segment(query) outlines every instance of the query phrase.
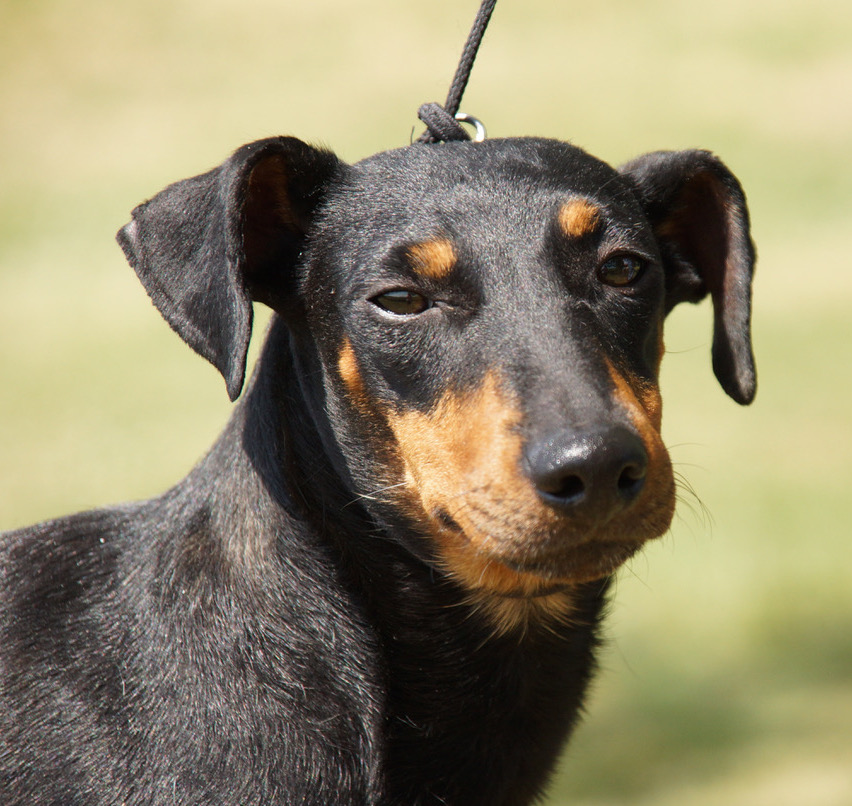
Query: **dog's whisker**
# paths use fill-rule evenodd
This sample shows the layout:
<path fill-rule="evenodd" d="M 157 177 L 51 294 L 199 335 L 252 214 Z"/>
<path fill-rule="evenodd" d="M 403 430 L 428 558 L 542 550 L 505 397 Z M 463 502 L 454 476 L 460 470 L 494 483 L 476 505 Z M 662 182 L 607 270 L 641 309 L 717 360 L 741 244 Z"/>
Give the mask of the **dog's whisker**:
<path fill-rule="evenodd" d="M 714 520 L 711 512 L 699 496 L 689 480 L 679 470 L 674 470 L 673 474 L 676 482 L 676 493 L 677 501 L 687 507 L 692 513 L 706 527 L 712 527 Z"/>
<path fill-rule="evenodd" d="M 368 493 L 364 493 L 356 494 L 356 498 L 344 505 L 343 508 L 346 508 L 362 500 L 366 500 L 375 501 L 379 500 L 380 495 L 394 489 L 407 486 L 408 482 L 401 482 L 373 490 Z"/>

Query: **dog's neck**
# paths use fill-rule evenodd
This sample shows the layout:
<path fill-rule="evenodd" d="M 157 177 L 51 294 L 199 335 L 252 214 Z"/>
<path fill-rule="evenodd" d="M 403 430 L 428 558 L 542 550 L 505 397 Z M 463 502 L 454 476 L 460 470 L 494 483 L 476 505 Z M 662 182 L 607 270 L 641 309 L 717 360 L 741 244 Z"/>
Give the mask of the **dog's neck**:
<path fill-rule="evenodd" d="M 331 433 L 314 412 L 324 412 L 326 408 L 320 383 L 321 370 L 314 356 L 299 354 L 307 351 L 299 346 L 281 318 L 274 317 L 255 371 L 236 416 L 241 432 L 241 447 L 273 501 L 292 515 L 310 523 L 321 512 L 320 524 L 332 525 L 337 529 L 363 525 L 364 514 L 351 487 L 341 458 L 336 451 Z"/>

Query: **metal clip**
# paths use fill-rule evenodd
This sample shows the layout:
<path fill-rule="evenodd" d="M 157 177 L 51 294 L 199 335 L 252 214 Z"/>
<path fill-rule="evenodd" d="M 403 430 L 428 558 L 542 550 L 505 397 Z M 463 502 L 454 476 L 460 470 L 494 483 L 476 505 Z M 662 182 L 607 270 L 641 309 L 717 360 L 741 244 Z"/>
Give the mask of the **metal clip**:
<path fill-rule="evenodd" d="M 462 112 L 457 112 L 454 117 L 458 121 L 472 126 L 475 131 L 475 136 L 472 138 L 473 142 L 481 142 L 485 140 L 487 136 L 487 133 L 484 125 L 480 120 L 472 116 Z"/>

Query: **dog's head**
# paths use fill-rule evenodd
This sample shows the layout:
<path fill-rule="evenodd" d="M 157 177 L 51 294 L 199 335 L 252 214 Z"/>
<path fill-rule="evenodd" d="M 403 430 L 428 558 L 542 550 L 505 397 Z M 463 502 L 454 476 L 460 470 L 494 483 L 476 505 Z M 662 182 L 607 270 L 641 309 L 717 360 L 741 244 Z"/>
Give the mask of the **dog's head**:
<path fill-rule="evenodd" d="M 213 172 L 171 186 L 136 211 L 118 239 L 154 302 L 178 334 L 221 371 L 233 400 L 242 389 L 253 299 L 272 305 L 289 323 L 324 408 L 322 423 L 348 483 L 377 521 L 426 561 L 438 566 L 470 590 L 505 596 L 539 596 L 559 586 L 603 577 L 670 525 L 675 495 L 670 461 L 660 438 L 659 366 L 663 351 L 663 318 L 677 303 L 711 297 L 714 307 L 713 367 L 725 391 L 739 403 L 750 403 L 756 387 L 749 332 L 751 277 L 754 257 L 744 197 L 737 180 L 718 159 L 705 151 L 654 152 L 615 170 L 571 145 L 544 139 L 514 139 L 413 146 L 380 154 L 352 167 L 291 137 L 248 144 Z"/>

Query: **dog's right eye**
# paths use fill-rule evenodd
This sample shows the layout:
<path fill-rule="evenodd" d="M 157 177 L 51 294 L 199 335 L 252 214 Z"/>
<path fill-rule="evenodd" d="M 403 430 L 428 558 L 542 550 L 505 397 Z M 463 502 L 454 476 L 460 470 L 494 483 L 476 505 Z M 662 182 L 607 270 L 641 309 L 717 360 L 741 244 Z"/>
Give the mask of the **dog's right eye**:
<path fill-rule="evenodd" d="M 415 315 L 423 312 L 432 307 L 433 303 L 430 299 L 416 292 L 400 289 L 388 291 L 374 297 L 370 301 L 381 309 L 397 315 Z"/>

